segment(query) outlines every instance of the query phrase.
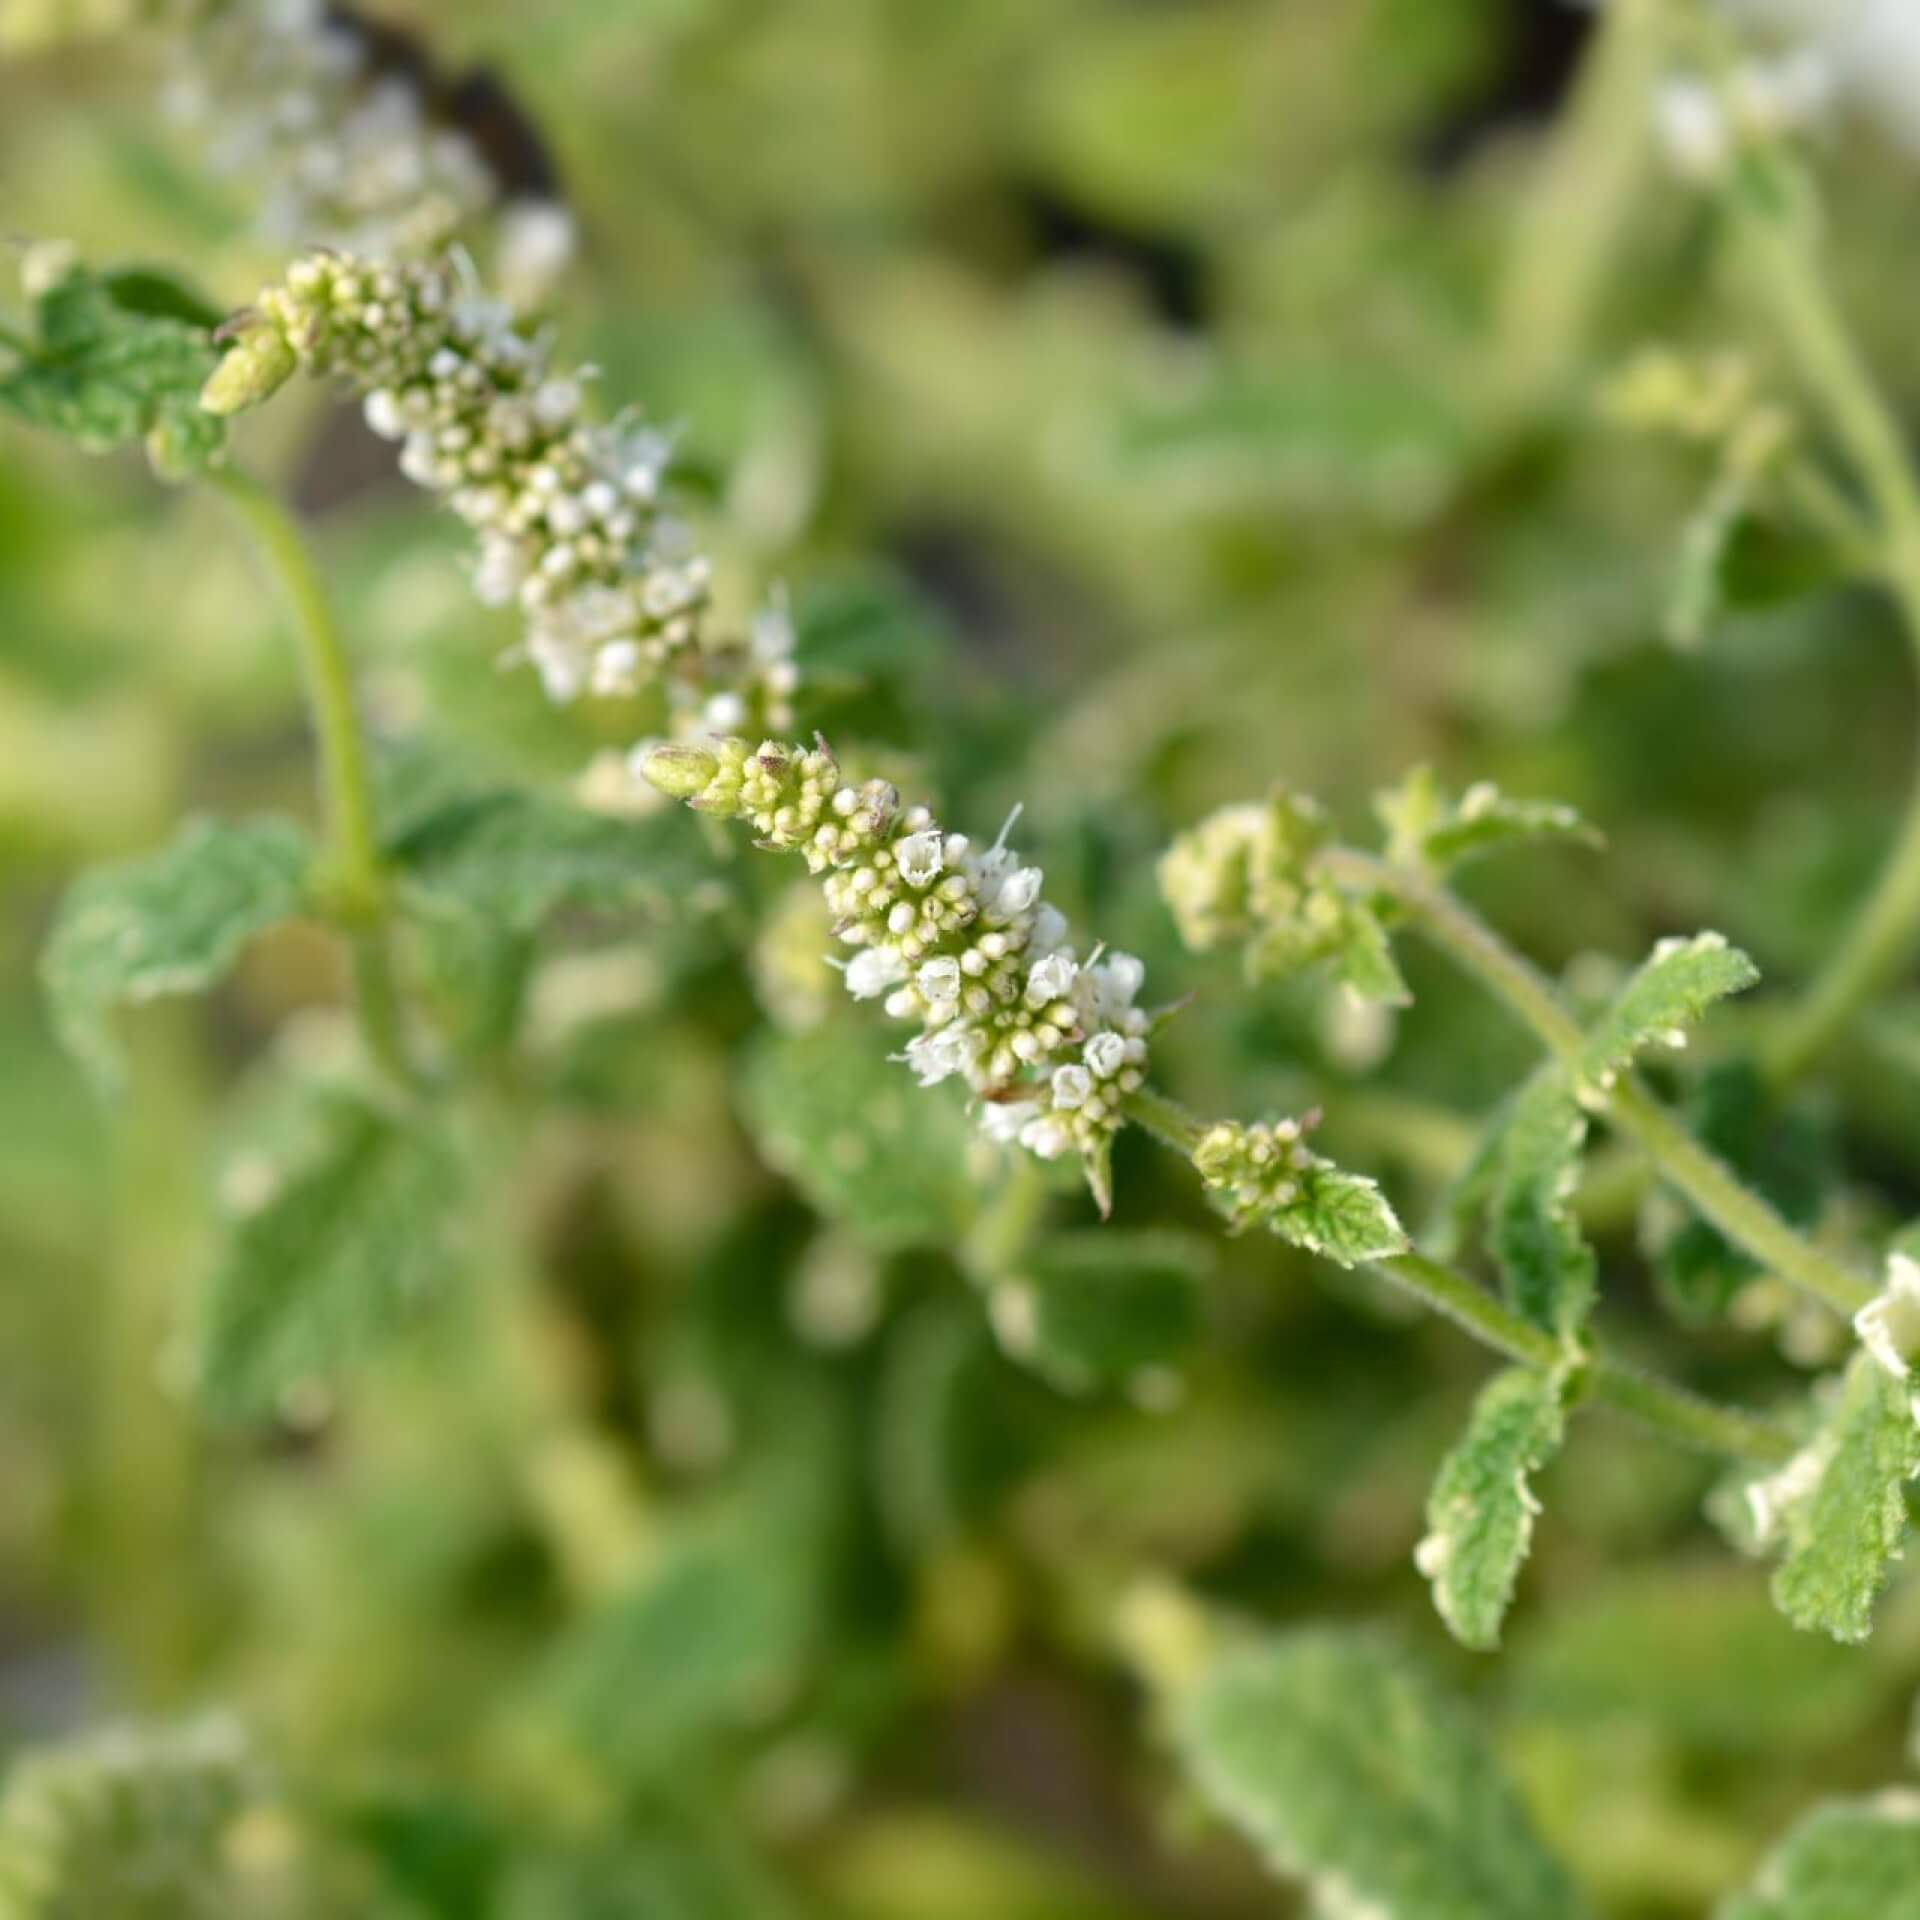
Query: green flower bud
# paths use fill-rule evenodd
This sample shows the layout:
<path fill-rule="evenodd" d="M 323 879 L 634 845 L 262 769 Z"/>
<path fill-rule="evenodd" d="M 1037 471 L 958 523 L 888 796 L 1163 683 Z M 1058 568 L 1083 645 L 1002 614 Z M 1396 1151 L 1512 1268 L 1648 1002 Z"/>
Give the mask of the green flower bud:
<path fill-rule="evenodd" d="M 705 747 L 687 744 L 657 746 L 645 758 L 640 771 L 650 784 L 673 798 L 691 800 L 707 788 L 719 770 L 719 757 Z"/>
<path fill-rule="evenodd" d="M 239 334 L 201 392 L 201 405 L 208 413 L 224 417 L 250 408 L 270 398 L 297 370 L 298 360 L 292 344 L 277 325 L 256 322 Z"/>

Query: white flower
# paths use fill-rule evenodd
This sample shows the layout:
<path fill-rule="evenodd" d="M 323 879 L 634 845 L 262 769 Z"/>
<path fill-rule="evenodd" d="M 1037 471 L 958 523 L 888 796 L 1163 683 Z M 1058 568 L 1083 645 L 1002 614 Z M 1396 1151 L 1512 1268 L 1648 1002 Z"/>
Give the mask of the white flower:
<path fill-rule="evenodd" d="M 1072 988 L 1077 970 L 1076 964 L 1069 955 L 1053 953 L 1035 963 L 1029 973 L 1025 996 L 1028 1005 L 1037 1008 L 1053 1004 L 1065 998 Z"/>
<path fill-rule="evenodd" d="M 921 994 L 934 1006 L 957 1000 L 961 985 L 961 971 L 958 959 L 948 954 L 927 961 L 920 969 L 916 977 L 916 984 Z"/>
<path fill-rule="evenodd" d="M 895 951 L 882 947 L 866 947 L 853 957 L 845 969 L 845 983 L 850 996 L 862 1000 L 876 998 L 904 980 L 907 972 L 905 963 Z"/>
<path fill-rule="evenodd" d="M 1038 900 L 1044 877 L 1042 870 L 1037 867 L 1026 867 L 1015 870 L 1001 884 L 995 901 L 1000 912 L 1008 916 L 1026 913 Z"/>
<path fill-rule="evenodd" d="M 1857 1335 L 1877 1364 L 1896 1379 L 1908 1379 L 1914 1357 L 1920 1354 L 1920 1263 L 1898 1251 L 1889 1257 L 1886 1284 L 1882 1292 L 1855 1315 L 1853 1323 Z"/>
<path fill-rule="evenodd" d="M 1719 178 L 1728 164 L 1732 149 L 1732 136 L 1726 112 L 1714 87 L 1698 77 L 1675 75 L 1662 82 L 1655 96 L 1655 124 L 1663 149 L 1675 169 L 1687 179 L 1706 183 Z"/>
<path fill-rule="evenodd" d="M 1071 928 L 1064 915 L 1050 903 L 1043 900 L 1035 906 L 1031 929 L 1031 946 L 1034 951 L 1044 955 L 1066 946 Z"/>
<path fill-rule="evenodd" d="M 1114 952 L 1103 962 L 1089 969 L 1097 988 L 1097 1006 L 1103 1016 L 1109 1018 L 1131 1011 L 1136 997 L 1144 983 L 1145 964 L 1132 954 Z"/>
<path fill-rule="evenodd" d="M 1058 1157 L 1069 1149 L 1073 1143 L 1071 1131 L 1066 1123 L 1055 1117 L 1044 1115 L 1023 1127 L 1019 1136 L 1019 1144 L 1039 1157 L 1050 1160 Z"/>
<path fill-rule="evenodd" d="M 950 1025 L 917 1035 L 905 1048 L 905 1060 L 919 1074 L 920 1086 L 930 1087 L 953 1075 L 966 1073 L 979 1049 L 981 1037 L 961 1025 Z"/>
<path fill-rule="evenodd" d="M 1128 1046 L 1126 1039 L 1118 1033 L 1108 1031 L 1093 1035 L 1083 1050 L 1083 1059 L 1093 1074 L 1102 1079 L 1113 1078 L 1127 1062 Z"/>
<path fill-rule="evenodd" d="M 1093 1092 L 1092 1077 L 1084 1066 L 1068 1064 L 1056 1069 L 1051 1078 L 1052 1102 L 1055 1109 L 1071 1111 L 1082 1106 Z"/>
<path fill-rule="evenodd" d="M 578 233 L 572 214 L 556 200 L 519 198 L 508 203 L 499 217 L 496 271 L 510 295 L 522 308 L 537 306 L 571 261 L 577 247 Z"/>
<path fill-rule="evenodd" d="M 943 870 L 943 836 L 936 828 L 911 834 L 901 839 L 894 850 L 897 867 L 903 879 L 915 887 L 923 888 L 931 884 Z"/>
<path fill-rule="evenodd" d="M 401 439 L 407 431 L 406 423 L 396 396 L 391 390 L 382 388 L 370 391 L 363 404 L 363 415 L 368 428 L 380 438 L 391 441 Z"/>
<path fill-rule="evenodd" d="M 1004 1144 L 1015 1143 L 1025 1128 L 1041 1117 L 1043 1109 L 1038 1101 L 986 1102 L 981 1109 L 980 1125 L 982 1133 L 990 1140 Z"/>

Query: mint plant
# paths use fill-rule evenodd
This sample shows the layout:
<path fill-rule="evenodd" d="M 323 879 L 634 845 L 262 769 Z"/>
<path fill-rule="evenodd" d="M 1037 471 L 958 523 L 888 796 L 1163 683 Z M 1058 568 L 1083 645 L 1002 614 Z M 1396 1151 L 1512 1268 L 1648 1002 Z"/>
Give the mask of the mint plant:
<path fill-rule="evenodd" d="M 1920 1851 L 1884 1723 L 1914 1683 L 1902 1562 L 1920 1463 L 1920 1309 L 1901 1104 L 1883 1081 L 1920 941 L 1920 786 L 1865 897 L 1784 970 L 1646 900 L 1599 918 L 1652 938 L 1638 963 L 1593 954 L 1586 906 L 1623 881 L 1608 806 L 1536 796 L 1532 774 L 1402 768 L 1359 835 L 1272 750 L 1160 781 L 1196 711 L 1263 705 L 1246 656 L 1149 657 L 1068 716 L 993 717 L 874 576 L 831 598 L 832 538 L 769 554 L 779 481 L 717 483 L 699 437 L 571 343 L 573 224 L 546 169 L 503 166 L 426 49 L 358 11 L 227 3 L 108 11 L 114 34 L 155 29 L 195 167 L 258 200 L 252 297 L 225 259 L 162 271 L 54 236 L 30 243 L 0 345 L 0 402 L 23 445 L 145 463 L 143 513 L 214 508 L 248 545 L 298 660 L 315 803 L 196 809 L 164 841 L 73 875 L 39 949 L 47 1021 L 103 1104 L 150 1085 L 121 1010 L 212 995 L 240 1033 L 197 1286 L 117 1328 L 111 1402 L 165 1401 L 180 1482 L 126 1473 L 137 1574 L 205 1542 L 216 1568 L 134 1723 L 34 1744 L 0 1787 L 0 1896 L 27 1915 L 1131 1913 L 1260 1911 L 1296 1882 L 1313 1912 L 1425 1920 L 1715 1910 L 1733 1920 L 1920 1913 Z M 1380 404 L 1351 432 L 1381 524 L 1340 538 L 1314 593 L 1351 610 L 1390 577 L 1414 607 L 1469 526 L 1518 574 L 1579 557 L 1580 483 L 1539 509 L 1509 497 L 1545 439 L 1586 472 L 1665 440 L 1698 500 L 1638 536 L 1654 645 L 1704 661 L 1755 606 L 1869 596 L 1920 647 L 1920 478 L 1836 287 L 1807 131 L 1862 82 L 1856 43 L 1756 44 L 1735 9 L 1614 4 L 1530 188 L 1448 459 Z M 963 1808 L 950 1834 L 875 1824 L 903 1749 L 1031 1656 L 1112 1720 L 1114 1674 L 1130 1683 L 1118 1771 L 1200 1816 L 1137 1907 L 1111 1862 L 1084 1887 L 1059 1849 L 998 1850 Z M 370 510 L 448 615 L 467 716 L 437 712 L 402 644 L 294 499 L 287 454 L 343 392 L 387 467 L 458 525 L 450 542 L 385 491 Z M 1604 286 L 1659 144 L 1740 289 L 1689 341 L 1600 346 Z M 1696 1718 L 1649 1766 L 1601 1724 L 1645 1669 Z M 1708 1820 L 1684 1796 L 1758 1726 L 1787 1777 Z M 1559 1553 L 1640 1553 L 1657 1585 L 1589 1618 Z M 1227 460 L 1218 523 L 1179 558 L 1197 579 L 1254 570 Z M 1513 1705 L 1455 1700 L 1440 1636 L 1519 1668 Z M 1409 1315 L 1430 1314 L 1498 1362 L 1420 1382 Z M 1219 425 L 1128 422 L 1125 390 L 1077 424 L 1151 456 Z M 1655 1881 L 1608 1855 L 1603 1787 L 1657 1835 Z M 1535 960 L 1562 903 L 1516 895 L 1511 874 L 1556 876 L 1585 961 Z M 323 984 L 258 1017 L 248 995 L 275 960 Z M 61 45 L 70 23 L 28 8 L 0 15 L 13 40 Z M 1328 1554 L 1323 1583 L 1289 1588 L 1286 1528 Z M 1860 1739 L 1845 1764 L 1792 1777 L 1803 1743 Z M 1344 1476 L 1377 1445 L 1392 1472 L 1349 1501 Z M 1197 40 L 1194 71 L 1232 71 L 1238 47 Z M 1049 518 L 1011 482 L 989 489 L 1018 522 Z M 1327 1310 L 1273 1280 L 1326 1279 Z M 1296 457 L 1298 407 L 1266 396 Z M 164 1720 L 214 1697 L 235 1718 Z"/>

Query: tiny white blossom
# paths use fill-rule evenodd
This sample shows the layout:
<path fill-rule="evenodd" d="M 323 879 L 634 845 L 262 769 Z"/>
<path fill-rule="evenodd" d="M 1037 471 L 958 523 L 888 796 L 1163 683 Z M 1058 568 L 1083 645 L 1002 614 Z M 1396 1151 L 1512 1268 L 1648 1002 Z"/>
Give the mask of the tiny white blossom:
<path fill-rule="evenodd" d="M 1056 1109 L 1071 1111 L 1082 1106 L 1090 1096 L 1093 1085 L 1092 1078 L 1085 1067 L 1069 1064 L 1056 1069 L 1051 1078 L 1052 1102 Z"/>
<path fill-rule="evenodd" d="M 1086 1044 L 1082 1054 L 1087 1066 L 1097 1076 L 1104 1079 L 1111 1078 L 1126 1064 L 1128 1053 L 1128 1041 L 1118 1033 L 1108 1031 L 1094 1035 Z"/>
<path fill-rule="evenodd" d="M 1854 1316 L 1853 1324 L 1860 1341 L 1879 1366 L 1896 1379 L 1907 1380 L 1915 1357 L 1920 1355 L 1920 1263 L 1898 1251 L 1889 1257 L 1885 1289 Z"/>
<path fill-rule="evenodd" d="M 1099 1006 L 1103 1012 L 1110 1015 L 1130 1011 L 1146 977 L 1144 963 L 1130 953 L 1114 952 L 1102 963 L 1090 969 L 1099 990 Z"/>
<path fill-rule="evenodd" d="M 848 993 L 858 1000 L 876 998 L 901 982 L 906 976 L 906 964 L 897 953 L 888 948 L 868 947 L 861 950 L 847 965 L 844 977 Z"/>
<path fill-rule="evenodd" d="M 1023 914 L 1033 907 L 1039 897 L 1044 877 L 1041 869 L 1034 867 L 1019 868 L 1007 877 L 999 887 L 996 903 L 1002 913 L 1010 915 Z"/>
<path fill-rule="evenodd" d="M 986 1102 L 981 1109 L 980 1129 L 988 1139 L 1004 1144 L 1015 1143 L 1024 1129 L 1041 1116 L 1043 1109 L 1038 1101 Z"/>
<path fill-rule="evenodd" d="M 920 992 L 931 1003 L 937 1005 L 958 999 L 962 976 L 958 960 L 952 956 L 940 956 L 926 962 L 918 971 L 915 982 Z"/>
<path fill-rule="evenodd" d="M 1035 963 L 1029 973 L 1025 996 L 1028 1005 L 1037 1008 L 1053 1004 L 1065 998 L 1071 991 L 1077 971 L 1076 964 L 1068 954 L 1052 953 Z"/>
<path fill-rule="evenodd" d="M 929 886 L 943 869 L 943 838 L 938 830 L 924 830 L 900 839 L 894 850 L 896 864 L 903 879 L 917 887 Z"/>
<path fill-rule="evenodd" d="M 1021 1130 L 1018 1143 L 1042 1159 L 1055 1159 L 1072 1147 L 1073 1137 L 1067 1125 L 1058 1118 L 1048 1115 L 1032 1121 Z"/>

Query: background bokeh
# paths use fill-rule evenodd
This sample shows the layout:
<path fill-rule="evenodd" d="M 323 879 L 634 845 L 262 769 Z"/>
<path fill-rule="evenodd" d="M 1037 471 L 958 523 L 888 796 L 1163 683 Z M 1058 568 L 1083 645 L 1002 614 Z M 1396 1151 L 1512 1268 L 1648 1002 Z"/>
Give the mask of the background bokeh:
<path fill-rule="evenodd" d="M 308 745 L 276 601 L 214 498 L 4 424 L 0 464 L 0 1744 L 28 1743 L 121 1714 L 227 1707 L 345 1836 L 330 1913 L 1043 1919 L 1285 1914 L 1290 1899 L 1183 1803 L 1104 1626 L 1114 1592 L 1152 1567 L 1266 1618 L 1387 1620 L 1477 1702 L 1548 1836 L 1615 1915 L 1697 1914 L 1816 1792 L 1895 1776 L 1920 1663 L 1920 1598 L 1899 1588 L 1866 1650 L 1795 1636 L 1697 1515 L 1712 1470 L 1596 1417 L 1559 1464 L 1507 1651 L 1487 1661 L 1449 1645 L 1410 1561 L 1429 1476 L 1485 1367 L 1454 1335 L 1267 1242 L 1218 1242 L 1179 1164 L 1124 1142 L 1118 1219 L 1196 1236 L 1207 1322 L 1173 1384 L 1065 1394 L 1001 1351 L 968 1237 L 986 1229 L 957 1111 L 894 1097 L 881 1023 L 833 1013 L 805 897 L 686 831 L 714 873 L 664 914 L 556 938 L 533 1002 L 545 1077 L 503 1094 L 516 1146 L 474 1229 L 465 1284 L 397 1346 L 264 1427 L 208 1423 L 184 1387 L 177 1348 L 209 1256 L 217 1166 L 263 1057 L 334 1045 L 335 958 L 316 932 L 270 935 L 213 1004 L 137 1014 L 128 1095 L 101 1107 L 50 1037 L 34 969 L 51 902 L 81 865 L 155 845 L 184 813 L 308 807 Z M 1606 426 L 1593 395 L 1646 339 L 1765 345 L 1715 247 L 1712 215 L 1654 164 L 1637 93 L 1572 88 L 1591 18 L 1538 0 L 451 0 L 402 12 L 449 62 L 492 65 L 544 133 L 585 240 L 552 322 L 610 398 L 673 425 L 730 607 L 787 583 L 819 726 L 889 748 L 950 820 L 988 834 L 1022 800 L 1021 841 L 1078 922 L 1147 957 L 1157 998 L 1195 997 L 1160 1047 L 1171 1084 L 1203 1111 L 1326 1106 L 1326 1141 L 1420 1219 L 1529 1054 L 1495 1009 L 1414 952 L 1415 1008 L 1387 1023 L 1179 952 L 1152 880 L 1157 850 L 1208 808 L 1285 779 L 1364 833 L 1370 793 L 1414 764 L 1574 803 L 1607 834 L 1606 853 L 1537 852 L 1473 878 L 1476 897 L 1541 962 L 1595 992 L 1662 933 L 1720 927 L 1781 984 L 1802 978 L 1873 871 L 1908 771 L 1914 695 L 1891 616 L 1864 592 L 1751 599 L 1682 652 L 1661 624 L 1702 466 Z M 463 548 L 346 412 L 309 390 L 241 439 L 301 506 L 348 624 L 376 728 L 394 750 L 441 747 L 557 789 L 637 716 L 548 708 L 468 589 Z M 246 182 L 214 180 L 158 113 L 155 49 L 102 37 L 0 65 L 0 226 L 185 270 L 227 306 L 281 264 L 251 233 Z M 1879 131 L 1848 126 L 1823 145 L 1838 291 L 1896 401 L 1920 400 L 1911 322 L 1913 162 Z M 1895 1004 L 1847 1047 L 1804 1115 L 1808 1150 L 1864 1171 L 1889 1222 L 1920 1198 L 1920 1011 Z M 1647 1280 L 1629 1186 L 1594 1209 L 1615 1336 L 1708 1384 L 1764 1401 L 1812 1337 L 1756 1288 L 1737 1328 L 1676 1329 Z M 867 1057 L 910 1198 L 881 1222 L 795 1189 L 772 1164 L 822 1062 Z M 663 1555 L 684 1574 L 678 1616 L 623 1607 Z M 1092 1220 L 1069 1182 L 1049 1201 L 1062 1223 Z"/>

